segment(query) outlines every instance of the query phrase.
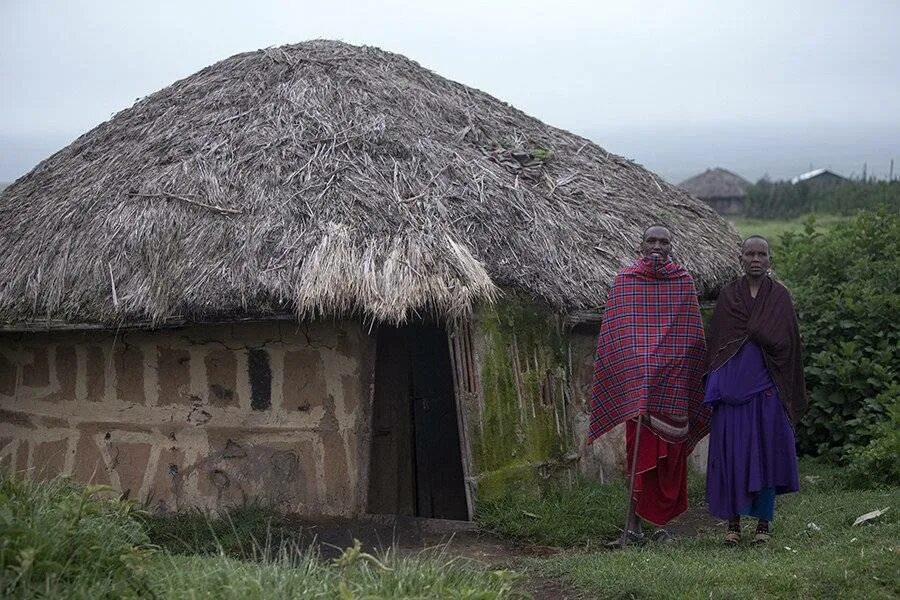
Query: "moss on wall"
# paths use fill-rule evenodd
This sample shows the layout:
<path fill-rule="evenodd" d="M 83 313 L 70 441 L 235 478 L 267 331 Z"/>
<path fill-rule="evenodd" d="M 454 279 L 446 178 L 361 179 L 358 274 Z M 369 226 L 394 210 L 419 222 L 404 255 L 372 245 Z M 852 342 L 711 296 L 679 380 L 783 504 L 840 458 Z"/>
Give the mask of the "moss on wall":
<path fill-rule="evenodd" d="M 564 454 L 571 446 L 570 421 L 567 414 L 567 349 L 561 323 L 555 314 L 531 303 L 516 298 L 486 309 L 480 315 L 479 323 L 482 342 L 482 365 L 483 409 L 473 448 L 474 467 L 477 474 L 479 499 L 497 497 L 512 489 L 539 489 L 538 466 Z"/>

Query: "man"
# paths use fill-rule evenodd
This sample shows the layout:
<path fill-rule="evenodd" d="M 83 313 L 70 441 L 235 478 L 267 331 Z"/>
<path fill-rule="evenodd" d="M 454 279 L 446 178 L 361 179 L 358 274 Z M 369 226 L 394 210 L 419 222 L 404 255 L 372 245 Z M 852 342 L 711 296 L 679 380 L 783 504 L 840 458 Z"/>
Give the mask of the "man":
<path fill-rule="evenodd" d="M 741 540 L 740 515 L 746 515 L 758 518 L 754 543 L 764 543 L 770 539 L 769 524 L 774 514 L 775 495 L 798 491 L 799 479 L 794 433 L 791 421 L 796 422 L 805 411 L 806 399 L 801 344 L 796 316 L 789 291 L 769 275 L 770 258 L 768 241 L 760 236 L 751 236 L 743 242 L 739 259 L 746 275 L 728 285 L 720 293 L 711 323 L 705 402 L 713 407 L 707 471 L 707 501 L 712 514 L 728 521 L 725 543 L 736 546 Z"/>
<path fill-rule="evenodd" d="M 641 245 L 642 258 L 617 274 L 607 301 L 600 332 L 592 386 L 592 411 L 588 443 L 620 424 L 626 422 L 626 456 L 630 493 L 625 530 L 610 547 L 644 543 L 641 519 L 661 527 L 687 509 L 686 459 L 695 444 L 707 432 L 709 411 L 703 404 L 702 375 L 705 352 L 704 335 L 695 285 L 689 273 L 670 258 L 672 234 L 664 225 L 653 225 L 644 232 Z M 659 541 L 670 541 L 668 533 L 663 528 L 652 536 Z"/>

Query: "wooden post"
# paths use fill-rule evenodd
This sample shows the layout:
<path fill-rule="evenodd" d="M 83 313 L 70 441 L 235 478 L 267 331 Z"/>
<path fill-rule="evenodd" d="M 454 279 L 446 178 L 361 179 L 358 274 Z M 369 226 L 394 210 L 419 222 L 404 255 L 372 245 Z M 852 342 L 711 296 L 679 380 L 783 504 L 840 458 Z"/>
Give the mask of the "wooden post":
<path fill-rule="evenodd" d="M 447 325 L 447 330 L 454 390 L 465 495 L 469 520 L 473 519 L 476 506 L 474 471 L 469 436 L 470 411 L 476 402 L 476 398 L 481 392 L 476 373 L 476 367 L 470 322 L 462 319 Z"/>

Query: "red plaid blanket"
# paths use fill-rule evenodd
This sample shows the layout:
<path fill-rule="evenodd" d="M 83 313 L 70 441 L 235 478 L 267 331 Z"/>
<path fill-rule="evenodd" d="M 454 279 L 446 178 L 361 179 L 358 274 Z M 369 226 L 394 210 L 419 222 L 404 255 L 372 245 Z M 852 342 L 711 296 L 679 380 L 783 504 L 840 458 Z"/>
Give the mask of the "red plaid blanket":
<path fill-rule="evenodd" d="M 689 424 L 686 441 L 689 451 L 709 430 L 709 409 L 703 405 L 702 379 L 705 350 L 704 332 L 693 278 L 683 267 L 671 261 L 663 263 L 649 259 L 642 259 L 618 273 L 608 297 L 599 337 L 592 386 L 592 410 L 588 442 L 592 442 L 618 424 L 645 414 L 654 414 Z"/>

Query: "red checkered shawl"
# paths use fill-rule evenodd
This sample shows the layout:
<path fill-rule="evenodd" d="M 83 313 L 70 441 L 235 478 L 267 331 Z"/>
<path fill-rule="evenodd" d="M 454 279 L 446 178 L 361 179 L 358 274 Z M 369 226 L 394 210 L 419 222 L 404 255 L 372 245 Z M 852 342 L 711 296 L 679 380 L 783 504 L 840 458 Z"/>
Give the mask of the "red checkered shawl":
<path fill-rule="evenodd" d="M 703 405 L 702 377 L 705 355 L 704 333 L 693 279 L 683 267 L 671 261 L 663 263 L 645 258 L 619 272 L 609 294 L 600 331 L 592 384 L 592 411 L 588 439 L 589 443 L 622 422 L 648 414 L 670 423 L 687 425 L 687 436 L 679 440 L 688 444 L 688 450 L 709 431 L 709 409 Z"/>

